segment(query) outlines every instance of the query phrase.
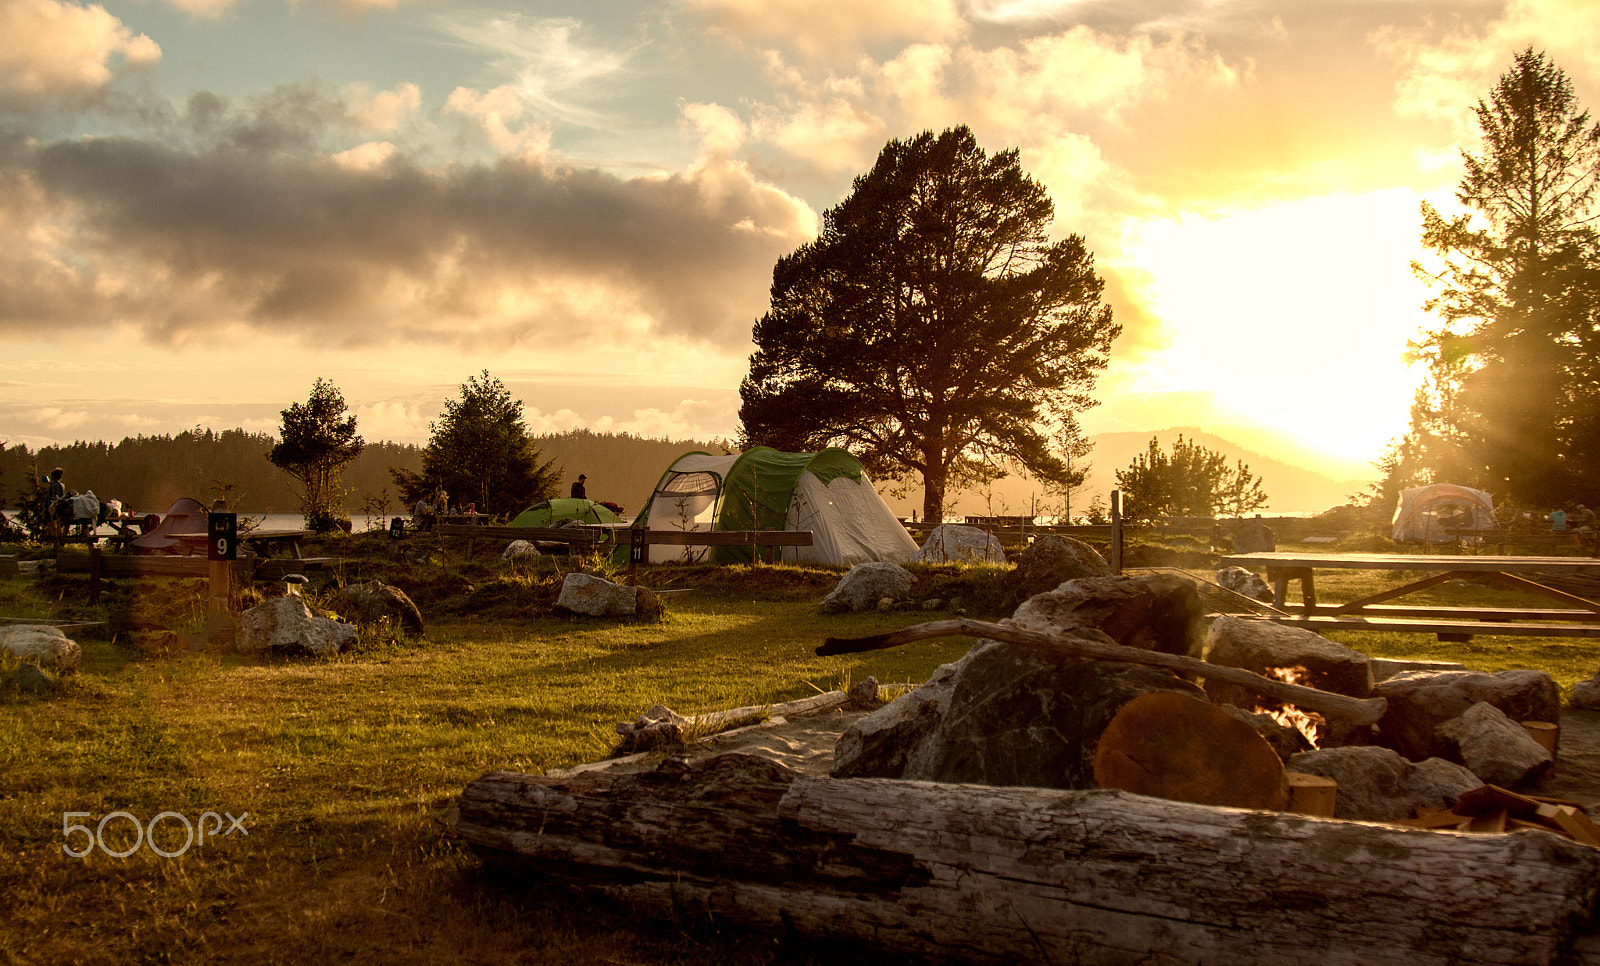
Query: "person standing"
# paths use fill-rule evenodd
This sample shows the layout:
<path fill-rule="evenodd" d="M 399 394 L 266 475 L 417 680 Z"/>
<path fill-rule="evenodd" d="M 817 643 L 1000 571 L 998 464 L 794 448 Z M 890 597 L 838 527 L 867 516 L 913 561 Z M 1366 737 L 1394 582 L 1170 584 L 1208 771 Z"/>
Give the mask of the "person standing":
<path fill-rule="evenodd" d="M 571 487 L 571 498 L 576 499 L 587 499 L 586 492 L 586 475 L 580 473 L 576 480 Z"/>

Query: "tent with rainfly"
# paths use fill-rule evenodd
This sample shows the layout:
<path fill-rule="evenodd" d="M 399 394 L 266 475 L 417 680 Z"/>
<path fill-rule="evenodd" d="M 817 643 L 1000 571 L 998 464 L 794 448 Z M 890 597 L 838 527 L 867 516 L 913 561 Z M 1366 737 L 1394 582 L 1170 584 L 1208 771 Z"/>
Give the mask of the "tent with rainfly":
<path fill-rule="evenodd" d="M 813 546 L 778 548 L 781 560 L 849 566 L 872 561 L 907 562 L 919 548 L 873 487 L 859 460 L 844 449 L 830 447 L 816 453 L 784 453 L 768 447 L 755 447 L 741 454 L 715 456 L 699 450 L 682 455 L 669 466 L 635 520 L 633 526 L 666 531 L 721 530 L 811 530 Z M 685 559 L 735 563 L 754 559 L 750 547 L 650 546 L 651 563 Z"/>
<path fill-rule="evenodd" d="M 1392 538 L 1397 541 L 1412 542 L 1445 543 L 1456 541 L 1460 535 L 1446 532 L 1452 530 L 1493 530 L 1497 526 L 1491 494 L 1482 490 L 1450 483 L 1438 483 L 1406 489 L 1401 492 L 1392 523 Z"/>
<path fill-rule="evenodd" d="M 574 498 L 558 498 L 535 503 L 509 522 L 512 527 L 553 527 L 565 521 L 576 521 L 586 524 L 614 524 L 620 522 L 620 517 L 606 505 L 591 500 Z"/>

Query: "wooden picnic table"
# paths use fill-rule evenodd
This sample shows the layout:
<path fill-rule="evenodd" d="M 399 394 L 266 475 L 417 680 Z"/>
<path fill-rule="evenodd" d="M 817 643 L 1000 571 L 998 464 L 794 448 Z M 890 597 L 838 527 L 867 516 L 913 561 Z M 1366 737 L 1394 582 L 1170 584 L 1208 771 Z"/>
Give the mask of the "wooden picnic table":
<path fill-rule="evenodd" d="M 283 530 L 255 530 L 239 535 L 240 544 L 249 544 L 262 557 L 271 557 L 275 549 L 285 549 L 294 560 L 303 559 L 301 540 L 314 532 L 308 529 L 287 529 Z M 207 532 L 175 532 L 166 535 L 182 544 L 188 553 L 205 553 L 210 538 Z"/>
<path fill-rule="evenodd" d="M 1600 558 L 1568 556 L 1479 555 L 1475 556 L 1377 553 L 1304 553 L 1277 551 L 1222 556 L 1221 565 L 1266 571 L 1274 589 L 1273 607 L 1281 614 L 1268 619 L 1315 629 L 1355 629 L 1434 633 L 1442 640 L 1465 640 L 1476 634 L 1600 637 L 1600 603 L 1546 586 L 1531 578 L 1547 571 L 1578 572 L 1600 577 Z M 1487 578 L 1498 584 L 1540 595 L 1564 605 L 1554 608 L 1468 606 L 1464 607 L 1387 603 L 1447 581 L 1470 577 Z M 1314 570 L 1329 569 L 1418 572 L 1430 575 L 1345 604 L 1319 604 L 1315 591 Z M 1299 580 L 1302 600 L 1295 606 L 1287 601 L 1290 582 Z"/>

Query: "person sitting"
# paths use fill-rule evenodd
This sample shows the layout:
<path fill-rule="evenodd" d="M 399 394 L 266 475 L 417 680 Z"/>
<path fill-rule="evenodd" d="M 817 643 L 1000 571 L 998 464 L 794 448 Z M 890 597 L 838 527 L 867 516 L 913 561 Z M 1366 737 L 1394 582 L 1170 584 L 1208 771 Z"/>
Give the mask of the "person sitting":
<path fill-rule="evenodd" d="M 431 530 L 437 521 L 437 507 L 425 496 L 415 504 L 412 515 L 412 524 L 414 529 L 421 531 Z"/>
<path fill-rule="evenodd" d="M 586 492 L 586 475 L 580 473 L 576 480 L 571 487 L 571 498 L 576 499 L 587 499 Z"/>

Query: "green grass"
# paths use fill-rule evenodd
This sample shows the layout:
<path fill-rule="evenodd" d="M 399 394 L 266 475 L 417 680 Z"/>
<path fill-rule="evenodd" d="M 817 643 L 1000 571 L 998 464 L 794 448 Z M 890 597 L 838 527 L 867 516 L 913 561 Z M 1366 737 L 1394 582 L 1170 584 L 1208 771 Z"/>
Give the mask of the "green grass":
<path fill-rule="evenodd" d="M 824 637 L 874 634 L 918 621 L 921 613 L 822 616 L 815 606 L 838 572 L 791 567 L 651 569 L 643 582 L 659 588 L 694 587 L 657 622 L 612 622 L 562 617 L 550 607 L 562 568 L 549 560 L 513 564 L 441 554 L 405 562 L 380 539 L 331 538 L 310 552 L 347 558 L 335 580 L 381 578 L 406 588 L 430 622 L 424 639 L 397 637 L 386 627 L 368 627 L 356 652 L 327 660 L 172 654 L 170 638 L 148 625 L 194 630 L 204 618 L 203 584 L 184 580 L 114 583 L 99 606 L 88 605 L 83 578 L 0 579 L 0 615 L 113 619 L 112 630 L 74 636 L 84 648 L 83 669 L 46 696 L 0 691 L 0 950 L 5 963 L 185 962 L 296 963 L 309 961 L 603 963 L 835 963 L 849 956 L 691 921 L 655 925 L 491 873 L 452 842 L 439 818 L 467 782 L 495 769 L 536 771 L 604 758 L 616 738 L 613 727 L 659 701 L 684 714 L 793 700 L 873 675 L 883 684 L 916 681 L 965 652 L 971 641 L 950 638 L 859 655 L 818 658 L 811 651 Z M 119 809 L 147 821 L 160 812 L 247 814 L 248 835 L 223 836 L 172 860 L 142 849 L 125 859 L 63 855 L 63 814 L 88 811 L 90 823 Z M 1468 644 L 1439 644 L 1429 636 L 1343 633 L 1338 639 L 1376 656 L 1455 659 L 1475 668 L 1540 667 L 1568 686 L 1594 672 L 1594 646 L 1574 639 L 1479 638 Z M 919 568 L 920 596 L 963 596 L 978 617 L 1000 595 L 995 568 Z M 1384 585 L 1385 574 L 1356 574 L 1318 578 L 1324 600 L 1352 599 Z M 1439 604 L 1491 599 L 1502 591 L 1442 586 L 1431 593 Z M 109 845 L 132 844 L 121 820 L 107 828 Z M 328 601 L 325 586 L 309 594 L 314 604 Z"/>
<path fill-rule="evenodd" d="M 808 949 L 698 924 L 642 926 L 621 915 L 501 881 L 456 847 L 437 818 L 467 782 L 495 769 L 539 771 L 605 757 L 617 736 L 612 728 L 659 701 L 685 714 L 795 699 L 872 675 L 886 683 L 919 680 L 965 651 L 970 641 L 945 640 L 856 656 L 818 658 L 810 652 L 826 636 L 878 633 L 916 619 L 905 613 L 829 616 L 818 613 L 816 584 L 838 575 L 749 567 L 702 573 L 667 570 L 649 575 L 651 583 L 703 584 L 691 596 L 673 599 L 662 621 L 620 623 L 556 616 L 547 605 L 552 574 L 530 575 L 490 562 L 451 562 L 410 576 L 445 587 L 471 583 L 480 608 L 433 600 L 427 637 L 412 641 L 369 627 L 357 652 L 332 659 L 254 659 L 229 654 L 169 655 L 163 634 L 136 629 L 74 635 L 84 649 L 83 669 L 43 697 L 0 691 L 0 884 L 8 907 L 0 922 L 0 962 L 304 962 L 344 958 L 388 962 L 807 962 Z M 248 835 L 223 836 L 170 860 L 142 848 L 127 859 L 64 856 L 63 814 L 128 812 L 145 822 L 167 810 L 195 820 L 206 810 L 247 817 Z M 112 589 L 100 608 L 191 627 L 204 615 L 199 581 L 166 580 Z M 80 579 L 0 580 L 0 616 L 93 617 Z M 108 846 L 131 846 L 132 827 L 119 818 L 106 828 Z M 174 852 L 183 839 L 181 825 L 169 819 L 161 847 Z M 370 560 L 350 565 L 351 580 L 388 567 Z"/>

